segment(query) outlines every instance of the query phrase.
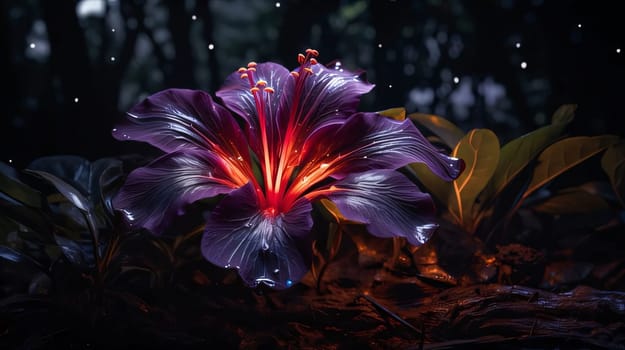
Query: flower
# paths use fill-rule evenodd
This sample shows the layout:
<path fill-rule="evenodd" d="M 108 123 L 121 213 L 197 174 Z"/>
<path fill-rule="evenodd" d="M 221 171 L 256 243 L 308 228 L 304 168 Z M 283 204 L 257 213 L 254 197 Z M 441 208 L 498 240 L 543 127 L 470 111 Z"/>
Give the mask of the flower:
<path fill-rule="evenodd" d="M 409 120 L 397 121 L 377 114 L 356 112 L 360 96 L 374 88 L 350 72 L 317 64 L 317 51 L 310 49 L 298 56 L 300 66 L 292 72 L 277 63 L 250 63 L 228 77 L 222 89 L 216 93 L 223 103 L 218 105 L 205 91 L 170 89 L 152 95 L 129 111 L 126 122 L 113 130 L 114 137 L 120 140 L 145 141 L 166 153 L 147 165 L 131 172 L 114 200 L 114 207 L 121 211 L 130 224 L 161 234 L 176 216 L 183 214 L 187 205 L 198 200 L 223 195 L 208 217 L 201 245 L 202 253 L 207 260 L 219 266 L 238 269 L 239 276 L 250 286 L 264 284 L 277 289 L 284 289 L 301 279 L 308 270 L 310 262 L 313 201 L 324 198 L 332 201 L 346 219 L 366 223 L 369 233 L 381 237 L 405 237 L 410 244 L 419 245 L 427 241 L 437 226 L 430 221 L 434 209 L 432 199 L 396 169 L 414 162 L 423 162 L 442 179 L 451 180 L 462 172 L 462 161 L 437 152 Z"/>

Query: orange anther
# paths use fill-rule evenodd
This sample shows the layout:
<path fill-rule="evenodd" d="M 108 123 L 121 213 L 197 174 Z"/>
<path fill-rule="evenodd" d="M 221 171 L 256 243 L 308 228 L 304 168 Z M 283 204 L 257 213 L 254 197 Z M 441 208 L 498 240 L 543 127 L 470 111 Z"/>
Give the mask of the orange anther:
<path fill-rule="evenodd" d="M 298 62 L 299 64 L 303 64 L 305 61 L 305 57 L 304 55 L 300 53 L 299 55 L 298 53 Z"/>
<path fill-rule="evenodd" d="M 306 67 L 303 69 L 307 72 L 311 74 L 313 74 L 313 70 L 311 68 L 307 67 Z"/>
<path fill-rule="evenodd" d="M 266 86 L 267 82 L 263 80 L 259 80 L 256 84 L 256 86 L 262 87 Z"/>
<path fill-rule="evenodd" d="M 238 70 L 238 73 L 244 73 L 248 70 L 246 68 L 242 67 L 241 66 Z"/>
<path fill-rule="evenodd" d="M 269 87 L 266 87 L 262 90 L 264 91 L 272 94 L 276 91 L 273 88 Z"/>
<path fill-rule="evenodd" d="M 319 62 L 314 58 L 310 58 L 310 60 L 309 60 L 311 65 L 315 65 Z"/>
<path fill-rule="evenodd" d="M 291 76 L 295 77 L 293 78 L 297 78 L 299 77 L 299 73 L 295 71 L 291 71 L 293 72 L 290 72 Z"/>
<path fill-rule="evenodd" d="M 255 67 L 251 67 L 247 69 L 248 73 L 250 71 L 255 72 L 256 70 L 256 68 Z"/>
<path fill-rule="evenodd" d="M 318 51 L 314 49 L 308 48 L 310 49 L 306 49 L 306 54 L 316 57 L 319 55 Z"/>
<path fill-rule="evenodd" d="M 244 79 L 248 77 L 247 73 L 244 73 L 239 76 L 241 77 L 239 78 Z"/>
<path fill-rule="evenodd" d="M 252 61 L 248 63 L 247 67 L 249 68 L 256 67 L 257 65 L 257 63 L 253 61 Z"/>
<path fill-rule="evenodd" d="M 256 87 L 252 87 L 251 89 L 250 87 L 250 90 L 252 93 L 256 93 L 260 91 L 260 88 Z"/>

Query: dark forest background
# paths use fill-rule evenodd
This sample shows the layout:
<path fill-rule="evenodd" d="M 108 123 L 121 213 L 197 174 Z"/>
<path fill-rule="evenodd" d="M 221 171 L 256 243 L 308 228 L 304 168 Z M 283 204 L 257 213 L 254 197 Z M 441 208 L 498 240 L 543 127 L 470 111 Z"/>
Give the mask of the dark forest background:
<path fill-rule="evenodd" d="M 625 59 L 624 24 L 618 1 L 576 1 L 506 0 L 492 1 L 426 0 L 281 1 L 203 0 L 169 1 L 147 0 L 88 0 L 72 1 L 2 0 L 0 20 L 0 65 L 3 88 L 0 136 L 0 160 L 21 168 L 37 157 L 54 154 L 74 154 L 93 159 L 137 150 L 137 146 L 115 141 L 109 132 L 127 109 L 150 94 L 171 87 L 202 89 L 215 93 L 226 76 L 249 61 L 276 61 L 293 69 L 297 53 L 310 46 L 320 51 L 322 63 L 339 59 L 346 70 L 366 69 L 368 80 L 376 84 L 375 91 L 365 97 L 360 108 L 373 111 L 404 105 L 408 111 L 441 114 L 464 128 L 487 127 L 497 131 L 502 143 L 545 123 L 560 104 L 577 103 L 580 107 L 571 131 L 578 134 L 623 133 L 622 112 Z"/>

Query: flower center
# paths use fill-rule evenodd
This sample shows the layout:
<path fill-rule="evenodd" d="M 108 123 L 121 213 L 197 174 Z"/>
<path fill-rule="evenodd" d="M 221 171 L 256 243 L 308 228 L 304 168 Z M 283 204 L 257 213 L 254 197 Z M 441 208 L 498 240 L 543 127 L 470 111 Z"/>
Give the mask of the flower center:
<path fill-rule="evenodd" d="M 276 112 L 271 109 L 271 99 L 275 91 L 273 87 L 269 86 L 267 81 L 257 78 L 257 62 L 248 63 L 247 68 L 243 67 L 239 68 L 240 77 L 248 81 L 255 105 L 258 118 L 262 154 L 258 156 L 260 165 L 265 196 L 261 200 L 261 208 L 265 209 L 267 216 L 274 217 L 280 212 L 288 211 L 296 199 L 285 196 L 289 181 L 296 169 L 296 164 L 294 164 L 292 154 L 297 154 L 295 147 L 298 140 L 298 122 L 297 118 L 304 89 L 304 82 L 306 78 L 314 74 L 312 66 L 317 64 L 318 51 L 313 49 L 307 49 L 304 54 L 298 54 L 299 69 L 290 73 L 295 80 L 293 99 L 289 111 L 282 111 L 289 114 L 285 132 L 279 124 L 278 115 L 271 115 Z"/>

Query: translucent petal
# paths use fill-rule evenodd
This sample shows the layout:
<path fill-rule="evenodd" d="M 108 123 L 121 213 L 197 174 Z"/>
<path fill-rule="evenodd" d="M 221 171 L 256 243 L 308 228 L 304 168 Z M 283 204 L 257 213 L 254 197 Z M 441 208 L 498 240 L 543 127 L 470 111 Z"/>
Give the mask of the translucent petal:
<path fill-rule="evenodd" d="M 303 163 L 318 162 L 322 161 L 329 165 L 328 172 L 335 178 L 344 178 L 348 173 L 360 172 L 372 169 L 396 169 L 414 162 L 424 163 L 436 174 L 444 180 L 451 180 L 457 177 L 464 168 L 464 163 L 459 159 L 445 155 L 437 150 L 419 131 L 410 120 L 398 121 L 387 118 L 374 113 L 358 113 L 353 115 L 342 124 L 320 129 L 310 135 L 306 142 Z"/>
<path fill-rule="evenodd" d="M 274 217 L 267 216 L 256 205 L 257 200 L 253 186 L 247 185 L 225 196 L 208 220 L 202 242 L 202 251 L 205 258 L 216 265 L 227 268 L 236 268 L 245 283 L 253 287 L 263 284 L 276 289 L 288 288 L 301 279 L 308 269 L 310 256 L 310 240 L 309 235 L 312 225 L 312 220 L 310 215 L 311 205 L 306 199 L 300 199 L 288 213 L 280 213 Z"/>
<path fill-rule="evenodd" d="M 182 149 L 199 149 L 217 152 L 223 156 L 240 157 L 249 162 L 249 154 L 246 141 L 240 128 L 233 116 L 224 108 L 213 102 L 212 98 L 206 93 L 201 91 L 178 89 L 169 89 L 157 93 L 147 98 L 128 112 L 127 121 L 113 129 L 113 136 L 119 140 L 130 140 L 147 142 L 166 152 L 172 152 Z"/>
<path fill-rule="evenodd" d="M 435 208 L 429 194 L 421 192 L 417 186 L 400 173 L 392 170 L 374 170 L 356 174 L 351 174 L 332 185 L 327 197 L 333 201 L 345 218 L 367 224 L 367 228 L 370 233 L 379 237 L 405 237 L 409 243 L 417 246 L 427 242 L 438 226 L 434 221 Z"/>
<path fill-rule="evenodd" d="M 146 228 L 156 234 L 161 234 L 175 216 L 184 213 L 184 206 L 200 199 L 212 197 L 216 195 L 231 192 L 237 185 L 228 181 L 228 175 L 224 174 L 216 164 L 221 161 L 209 153 L 185 152 L 178 151 L 164 156 L 154 161 L 145 167 L 139 168 L 130 173 L 125 183 L 113 200 L 113 205 L 116 210 L 120 210 L 130 225 Z"/>

